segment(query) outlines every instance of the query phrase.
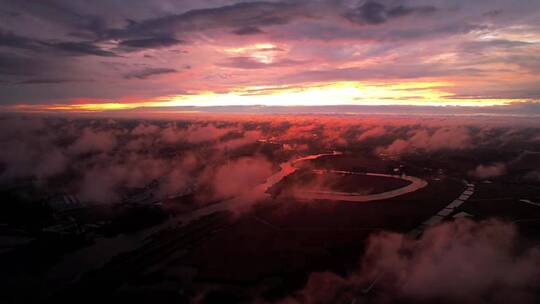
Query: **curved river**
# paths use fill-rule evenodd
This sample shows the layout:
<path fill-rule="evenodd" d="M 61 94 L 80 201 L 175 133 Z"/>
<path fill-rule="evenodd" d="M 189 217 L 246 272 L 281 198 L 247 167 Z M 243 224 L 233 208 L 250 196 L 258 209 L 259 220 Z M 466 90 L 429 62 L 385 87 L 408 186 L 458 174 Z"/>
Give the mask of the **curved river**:
<path fill-rule="evenodd" d="M 427 181 L 416 177 L 404 175 L 392 175 L 376 173 L 363 173 L 347 171 L 330 170 L 326 172 L 353 175 L 362 175 L 382 177 L 402 179 L 411 182 L 407 186 L 385 192 L 373 194 L 350 193 L 346 192 L 320 191 L 309 191 L 297 193 L 295 197 L 300 199 L 315 200 L 313 199 L 324 200 L 356 202 L 365 202 L 388 199 L 399 196 L 416 191 L 427 186 L 428 185 Z"/>
<path fill-rule="evenodd" d="M 93 244 L 65 256 L 60 263 L 54 266 L 49 273 L 44 285 L 47 294 L 51 294 L 73 281 L 77 280 L 84 273 L 101 267 L 113 257 L 120 254 L 138 249 L 148 242 L 154 234 L 167 229 L 181 227 L 204 216 L 221 211 L 232 210 L 235 205 L 243 203 L 247 198 L 256 199 L 263 199 L 268 197 L 267 190 L 298 169 L 295 164 L 303 161 L 316 159 L 323 156 L 340 155 L 340 152 L 310 155 L 289 161 L 280 165 L 280 171 L 272 175 L 262 184 L 256 187 L 245 196 L 229 199 L 219 203 L 206 206 L 190 212 L 176 216 L 161 224 L 130 235 L 121 235 L 111 238 L 97 238 Z M 378 194 L 366 195 L 352 193 L 328 192 L 306 193 L 304 199 L 319 199 L 340 201 L 359 202 L 387 199 L 415 191 L 426 186 L 427 182 L 418 178 L 409 176 L 399 176 L 411 182 L 408 186 L 398 189 Z M 368 175 L 396 178 L 396 176 L 373 173 L 364 173 Z M 361 174 L 354 172 L 344 172 L 348 174 Z M 345 171 L 335 171 L 341 173 Z"/>

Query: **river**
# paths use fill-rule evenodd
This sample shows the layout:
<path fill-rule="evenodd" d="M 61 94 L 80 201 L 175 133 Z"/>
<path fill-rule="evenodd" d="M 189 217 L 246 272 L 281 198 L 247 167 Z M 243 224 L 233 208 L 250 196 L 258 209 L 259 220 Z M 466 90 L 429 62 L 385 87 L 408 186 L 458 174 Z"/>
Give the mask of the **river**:
<path fill-rule="evenodd" d="M 48 272 L 48 276 L 44 281 L 44 289 L 46 294 L 52 294 L 61 289 L 71 282 L 78 280 L 81 275 L 101 267 L 115 256 L 127 252 L 136 250 L 150 241 L 152 236 L 164 230 L 181 227 L 212 213 L 234 209 L 235 205 L 243 203 L 245 196 L 226 200 L 222 202 L 202 207 L 193 211 L 176 216 L 159 225 L 131 234 L 121 235 L 111 238 L 97 238 L 92 245 L 68 254 Z M 349 195 L 341 193 L 320 193 L 303 199 L 323 199 L 341 201 L 361 202 L 385 199 L 415 191 L 426 186 L 427 182 L 417 178 L 403 175 L 402 178 L 411 182 L 408 186 L 398 189 L 374 195 Z M 262 184 L 254 188 L 247 195 L 248 197 L 262 199 L 269 197 L 267 190 L 298 169 L 295 164 L 303 161 L 316 159 L 323 156 L 341 155 L 341 152 L 327 153 L 310 155 L 288 161 L 280 165 L 280 170 L 271 176 Z M 396 176 L 373 173 L 367 173 L 367 175 L 392 177 Z M 352 175 L 357 173 L 348 172 Z"/>

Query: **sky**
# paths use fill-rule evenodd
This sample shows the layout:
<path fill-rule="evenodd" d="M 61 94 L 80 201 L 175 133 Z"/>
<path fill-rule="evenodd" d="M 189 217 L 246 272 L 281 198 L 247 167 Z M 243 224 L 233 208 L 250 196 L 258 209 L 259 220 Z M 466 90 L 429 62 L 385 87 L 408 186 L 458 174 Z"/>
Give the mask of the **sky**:
<path fill-rule="evenodd" d="M 111 111 L 141 109 L 166 109 L 207 106 L 326 106 L 330 105 L 456 107 L 518 107 L 525 113 L 538 106 L 540 99 L 540 0 L 326 0 L 237 1 L 227 0 L 120 0 L 98 1 L 72 0 L 0 0 L 0 109 L 6 111 Z"/>

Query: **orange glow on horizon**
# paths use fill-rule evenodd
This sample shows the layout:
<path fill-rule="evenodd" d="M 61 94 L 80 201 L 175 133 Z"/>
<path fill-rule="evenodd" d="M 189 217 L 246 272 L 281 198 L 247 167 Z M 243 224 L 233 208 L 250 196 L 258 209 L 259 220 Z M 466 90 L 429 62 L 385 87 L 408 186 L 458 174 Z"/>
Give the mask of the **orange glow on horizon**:
<path fill-rule="evenodd" d="M 283 86 L 279 87 L 263 86 L 238 88 L 226 93 L 200 92 L 196 94 L 173 96 L 167 96 L 143 101 L 125 102 L 104 102 L 90 101 L 67 104 L 39 105 L 16 105 L 12 109 L 18 111 L 60 111 L 93 112 L 117 110 L 128 110 L 142 108 L 197 106 L 203 107 L 212 106 L 231 106 L 252 105 L 275 106 L 317 106 L 340 105 L 402 105 L 425 106 L 476 106 L 474 107 L 506 105 L 523 100 L 513 99 L 467 98 L 456 98 L 454 94 L 447 91 L 453 85 L 447 81 L 431 82 L 373 83 L 345 82 L 340 82 L 329 84 L 314 84 L 303 87 L 291 87 Z"/>

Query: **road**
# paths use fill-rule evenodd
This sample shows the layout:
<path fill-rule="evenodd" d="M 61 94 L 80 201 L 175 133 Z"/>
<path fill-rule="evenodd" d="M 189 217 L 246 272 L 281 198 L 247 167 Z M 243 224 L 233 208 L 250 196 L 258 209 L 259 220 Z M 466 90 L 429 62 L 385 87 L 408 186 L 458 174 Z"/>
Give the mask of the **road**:
<path fill-rule="evenodd" d="M 475 192 L 475 185 L 471 183 L 466 183 L 466 188 L 461 194 L 461 195 L 444 208 L 430 218 L 408 233 L 408 236 L 415 238 L 419 237 L 423 232 L 425 230 L 440 223 L 451 214 L 459 207 L 465 203 Z"/>

